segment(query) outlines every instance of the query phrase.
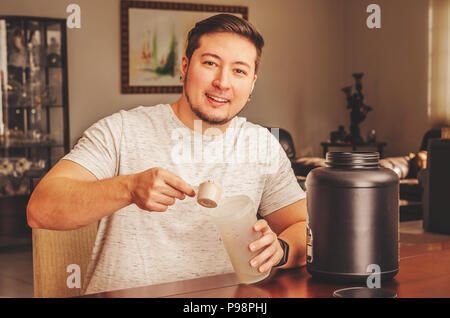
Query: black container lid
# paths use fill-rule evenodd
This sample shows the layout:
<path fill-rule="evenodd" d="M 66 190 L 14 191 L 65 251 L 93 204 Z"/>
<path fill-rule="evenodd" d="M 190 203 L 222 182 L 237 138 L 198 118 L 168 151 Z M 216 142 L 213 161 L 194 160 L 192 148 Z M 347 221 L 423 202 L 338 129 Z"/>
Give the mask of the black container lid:
<path fill-rule="evenodd" d="M 380 167 L 379 162 L 379 152 L 328 152 L 326 156 L 326 162 L 327 167 L 322 167 L 311 170 L 306 179 L 306 188 L 317 185 L 322 186 L 348 188 L 363 188 L 384 187 L 399 183 L 398 175 L 391 169 Z"/>
<path fill-rule="evenodd" d="M 339 168 L 368 169 L 374 169 L 379 168 L 379 152 L 328 152 L 326 155 L 326 159 L 325 164 L 330 167 L 335 168 Z"/>

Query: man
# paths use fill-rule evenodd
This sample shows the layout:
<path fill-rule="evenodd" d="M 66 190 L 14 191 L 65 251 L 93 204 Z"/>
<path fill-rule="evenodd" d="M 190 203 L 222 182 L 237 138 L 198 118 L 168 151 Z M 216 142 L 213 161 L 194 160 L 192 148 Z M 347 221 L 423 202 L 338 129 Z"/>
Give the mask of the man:
<path fill-rule="evenodd" d="M 237 115 L 245 106 L 254 87 L 263 41 L 261 35 L 247 22 L 232 15 L 220 14 L 199 22 L 189 33 L 186 54 L 182 59 L 180 70 L 183 92 L 181 98 L 172 105 L 159 105 L 151 107 L 138 107 L 129 111 L 121 111 L 99 121 L 87 130 L 72 151 L 56 164 L 41 181 L 32 195 L 27 210 L 28 222 L 31 227 L 64 230 L 75 229 L 101 220 L 93 253 L 84 284 L 84 292 L 88 293 L 175 281 L 232 272 L 232 266 L 207 211 L 195 202 L 195 186 L 211 178 L 223 186 L 225 196 L 245 194 L 251 197 L 262 218 L 253 227 L 254 231 L 263 233 L 261 237 L 247 246 L 255 255 L 249 265 L 261 272 L 269 271 L 274 265 L 283 268 L 305 265 L 305 221 L 306 215 L 305 194 L 298 185 L 286 155 L 277 141 L 275 169 L 261 169 L 262 165 L 250 160 L 228 160 L 240 149 L 253 155 L 253 148 L 244 142 L 249 130 L 262 127 L 247 122 Z M 223 160 L 212 160 L 203 154 L 205 149 L 218 150 Z M 189 156 L 180 156 L 177 150 L 181 143 Z M 267 129 L 258 129 L 265 132 L 265 137 L 275 139 Z M 201 154 L 195 151 L 200 136 Z M 190 157 L 192 146 L 195 153 Z M 182 134 L 188 138 L 179 139 Z"/>

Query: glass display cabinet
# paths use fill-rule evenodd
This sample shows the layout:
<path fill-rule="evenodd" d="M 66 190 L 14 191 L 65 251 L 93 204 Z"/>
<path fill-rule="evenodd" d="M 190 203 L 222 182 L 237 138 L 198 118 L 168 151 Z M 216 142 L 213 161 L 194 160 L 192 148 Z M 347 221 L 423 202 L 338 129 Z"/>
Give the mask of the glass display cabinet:
<path fill-rule="evenodd" d="M 30 194 L 30 178 L 43 176 L 63 155 L 69 151 L 68 100 L 66 47 L 66 19 L 60 19 L 10 16 L 0 16 L 0 126 L 0 248 L 9 240 L 15 241 L 30 232 L 26 222 L 26 207 Z"/>

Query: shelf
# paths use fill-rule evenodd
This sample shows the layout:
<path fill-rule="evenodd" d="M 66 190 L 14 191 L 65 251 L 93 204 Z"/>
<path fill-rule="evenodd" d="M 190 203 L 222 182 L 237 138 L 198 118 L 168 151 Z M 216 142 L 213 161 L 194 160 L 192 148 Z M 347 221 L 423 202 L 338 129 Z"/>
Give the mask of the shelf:
<path fill-rule="evenodd" d="M 19 142 L 17 141 L 13 141 L 15 142 L 11 142 L 9 145 L 1 144 L 0 145 L 0 149 L 22 148 L 37 148 L 58 147 L 64 147 L 64 145 L 60 143 L 57 143 L 53 141 L 44 141 L 40 142 L 24 141 Z"/>
<path fill-rule="evenodd" d="M 10 194 L 4 195 L 0 194 L 0 199 L 10 199 L 15 200 L 21 197 L 26 200 L 28 201 L 30 194 L 30 193 L 26 192 L 28 193 L 20 194 Z"/>
<path fill-rule="evenodd" d="M 14 199 L 18 197 L 23 196 L 29 197 L 31 194 L 29 190 L 27 193 L 23 194 L 24 193 L 20 194 L 10 194 L 4 195 L 0 194 L 0 200 L 5 199 L 5 200 L 8 199 Z"/>
<path fill-rule="evenodd" d="M 41 68 L 52 69 L 59 69 L 63 70 L 63 67 L 61 66 L 42 65 L 37 65 Z M 19 67 L 15 66 L 16 69 L 20 69 L 25 70 L 30 69 L 30 66 L 23 67 Z"/>
<path fill-rule="evenodd" d="M 24 106 L 4 106 L 4 109 L 20 109 L 37 108 L 40 106 L 32 106 L 26 105 Z M 64 106 L 62 105 L 42 105 L 39 107 L 44 108 L 64 108 Z"/>
<path fill-rule="evenodd" d="M 0 251 L 14 248 L 31 247 L 31 229 L 27 227 L 26 210 L 29 193 L 13 195 L 15 191 L 19 192 L 28 190 L 34 177 L 40 178 L 61 158 L 70 151 L 67 56 L 67 34 L 66 19 L 62 19 L 22 16 L 0 16 L 0 56 L 8 57 L 5 68 L 8 73 L 8 87 L 4 85 L 1 87 L 3 99 L 0 108 L 5 114 L 3 118 L 3 130 L 0 139 L 0 156 L 12 162 L 16 159 L 25 158 L 33 163 L 45 161 L 45 170 L 27 170 L 24 175 L 15 173 L 19 170 L 14 162 L 14 171 L 5 180 L 0 174 L 0 193 L 4 194 L 0 199 Z M 23 50 L 17 51 L 14 44 L 20 38 Z M 9 94 L 3 94 L 7 88 Z M 9 165 L 5 168 L 10 169 Z"/>

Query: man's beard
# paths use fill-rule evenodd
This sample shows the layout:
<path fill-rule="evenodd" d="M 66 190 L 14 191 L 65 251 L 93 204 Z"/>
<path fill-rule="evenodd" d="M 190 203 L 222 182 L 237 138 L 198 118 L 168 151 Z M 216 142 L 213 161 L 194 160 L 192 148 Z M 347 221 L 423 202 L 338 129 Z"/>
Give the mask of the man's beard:
<path fill-rule="evenodd" d="M 189 105 L 193 113 L 204 122 L 211 125 L 221 125 L 225 124 L 231 120 L 233 118 L 218 119 L 212 118 L 207 116 L 207 115 L 200 111 L 200 109 L 195 107 L 194 106 L 191 102 L 187 93 L 186 91 L 186 98 Z"/>
<path fill-rule="evenodd" d="M 188 66 L 185 77 L 184 86 L 184 90 L 186 98 L 187 101 L 193 113 L 204 122 L 210 125 L 222 125 L 227 123 L 234 118 L 237 114 L 236 114 L 230 118 L 218 119 L 213 118 L 209 117 L 204 113 L 200 111 L 199 107 L 194 106 L 191 102 L 186 88 L 188 80 L 189 66 Z"/>

